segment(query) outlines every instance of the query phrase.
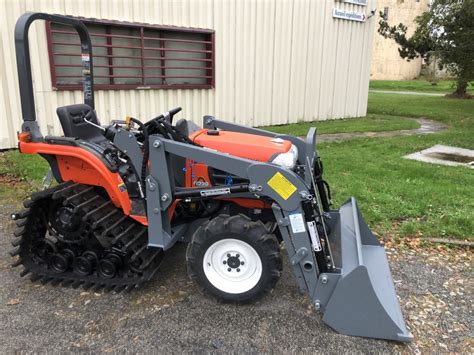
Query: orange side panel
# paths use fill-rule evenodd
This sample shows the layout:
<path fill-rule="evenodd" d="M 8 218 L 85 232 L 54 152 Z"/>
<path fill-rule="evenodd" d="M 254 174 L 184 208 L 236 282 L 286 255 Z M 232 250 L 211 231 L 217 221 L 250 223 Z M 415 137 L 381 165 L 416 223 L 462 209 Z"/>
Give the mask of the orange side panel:
<path fill-rule="evenodd" d="M 286 140 L 276 141 L 272 138 L 263 136 L 220 130 L 218 135 L 208 135 L 206 130 L 201 130 L 190 136 L 195 142 L 202 146 L 233 155 L 234 156 L 254 160 L 268 162 L 275 154 L 285 153 L 289 151 L 291 147 L 291 142 Z"/>
<path fill-rule="evenodd" d="M 208 173 L 208 166 L 204 164 L 200 163 L 192 162 L 194 161 L 187 160 L 186 167 L 186 187 L 190 187 L 194 188 L 198 187 L 203 188 L 212 186 Z"/>
<path fill-rule="evenodd" d="M 127 190 L 121 191 L 118 186 L 124 183 L 118 173 L 112 173 L 107 168 L 96 156 L 89 152 L 78 147 L 58 145 L 42 143 L 30 143 L 20 142 L 19 148 L 22 153 L 31 154 L 50 154 L 56 156 L 61 176 L 64 181 L 73 181 L 79 183 L 103 187 L 107 192 L 112 201 L 117 207 L 121 208 L 126 215 L 130 215 L 131 206 Z M 144 217 L 136 218 L 141 216 L 130 216 L 144 224 Z"/>

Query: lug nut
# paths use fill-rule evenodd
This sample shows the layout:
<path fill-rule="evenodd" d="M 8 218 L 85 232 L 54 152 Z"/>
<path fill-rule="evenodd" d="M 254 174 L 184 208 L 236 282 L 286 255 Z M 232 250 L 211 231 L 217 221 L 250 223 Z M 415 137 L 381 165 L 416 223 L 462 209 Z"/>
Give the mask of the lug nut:
<path fill-rule="evenodd" d="M 231 256 L 231 254 L 227 254 L 227 257 L 230 258 Z"/>
<path fill-rule="evenodd" d="M 231 272 L 231 268 L 228 268 L 227 271 L 230 272 Z"/>
<path fill-rule="evenodd" d="M 240 272 L 240 268 L 237 268 L 236 271 L 239 272 Z"/>
<path fill-rule="evenodd" d="M 223 263 L 224 265 L 228 263 L 224 260 Z"/>
<path fill-rule="evenodd" d="M 238 254 L 236 254 L 236 257 L 239 258 L 241 256 Z"/>
<path fill-rule="evenodd" d="M 242 266 L 243 265 L 246 264 L 242 261 L 240 262 Z"/>

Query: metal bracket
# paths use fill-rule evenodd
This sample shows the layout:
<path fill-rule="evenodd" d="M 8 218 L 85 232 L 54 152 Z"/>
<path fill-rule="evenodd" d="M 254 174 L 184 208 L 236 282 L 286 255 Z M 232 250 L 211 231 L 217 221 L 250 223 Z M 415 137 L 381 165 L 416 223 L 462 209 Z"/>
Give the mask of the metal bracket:
<path fill-rule="evenodd" d="M 130 159 L 140 179 L 141 173 L 142 161 L 143 157 L 134 134 L 131 133 L 123 129 L 119 129 L 116 134 L 114 138 L 114 145 L 127 155 Z"/>
<path fill-rule="evenodd" d="M 283 218 L 279 218 L 278 221 L 279 226 L 285 227 L 290 225 L 290 222 L 288 218 L 286 217 L 281 217 Z"/>
<path fill-rule="evenodd" d="M 299 263 L 308 255 L 308 251 L 306 248 L 302 247 L 303 248 L 298 249 L 296 253 L 292 256 L 290 261 L 291 263 L 291 265 L 295 265 Z"/>
<path fill-rule="evenodd" d="M 51 168 L 50 168 L 47 173 L 43 178 L 42 185 L 43 190 L 45 190 L 49 188 L 51 186 L 53 178 L 53 172 Z"/>

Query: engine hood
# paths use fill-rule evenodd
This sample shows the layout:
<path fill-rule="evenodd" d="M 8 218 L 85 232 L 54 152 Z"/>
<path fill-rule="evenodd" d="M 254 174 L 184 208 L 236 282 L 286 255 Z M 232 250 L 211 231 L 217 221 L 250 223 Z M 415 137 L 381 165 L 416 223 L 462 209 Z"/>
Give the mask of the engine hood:
<path fill-rule="evenodd" d="M 272 160 L 276 155 L 288 152 L 292 145 L 290 141 L 268 137 L 243 133 L 220 130 L 218 131 L 210 131 L 209 134 L 207 129 L 203 129 L 192 134 L 189 139 L 202 146 L 239 157 L 253 160 L 266 162 Z"/>

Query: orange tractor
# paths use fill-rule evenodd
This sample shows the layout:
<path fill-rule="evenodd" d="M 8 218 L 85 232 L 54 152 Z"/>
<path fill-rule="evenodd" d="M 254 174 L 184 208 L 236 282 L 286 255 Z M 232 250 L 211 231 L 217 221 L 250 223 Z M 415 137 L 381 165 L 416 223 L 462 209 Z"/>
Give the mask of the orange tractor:
<path fill-rule="evenodd" d="M 39 154 L 49 162 L 56 185 L 33 194 L 24 204 L 26 209 L 11 216 L 18 224 L 12 251 L 16 266 L 23 266 L 22 276 L 29 275 L 33 281 L 97 290 L 101 289 L 118 291 L 135 289 L 156 275 L 164 254 L 178 242 L 188 243 L 186 258 L 189 275 L 207 293 L 223 301 L 240 302 L 252 301 L 272 290 L 280 276 L 283 265 L 280 244 L 284 242 L 290 265 L 301 290 L 308 293 L 316 308 L 323 312 L 323 320 L 335 330 L 345 334 L 405 341 L 410 340 L 397 299 L 384 250 L 363 220 L 354 198 L 349 199 L 339 210 L 331 210 L 329 185 L 323 180 L 322 164 L 315 148 L 316 130 L 312 128 L 305 139 L 224 122 L 210 116 L 203 117 L 203 129 L 182 118 L 174 124 L 174 117 L 181 109 L 173 109 L 146 122 L 130 117 L 102 127 L 94 111 L 93 62 L 91 42 L 85 25 L 75 18 L 39 13 L 27 13 L 20 17 L 16 25 L 15 34 L 23 123 L 19 138 L 19 148 L 22 154 Z M 28 40 L 28 30 L 32 22 L 38 19 L 69 25 L 77 29 L 81 42 L 84 103 L 61 107 L 56 110 L 65 136 L 42 136 L 36 119 Z"/>

